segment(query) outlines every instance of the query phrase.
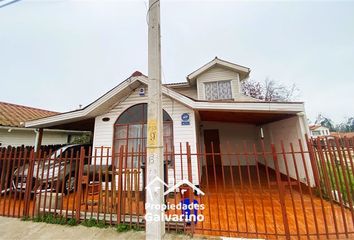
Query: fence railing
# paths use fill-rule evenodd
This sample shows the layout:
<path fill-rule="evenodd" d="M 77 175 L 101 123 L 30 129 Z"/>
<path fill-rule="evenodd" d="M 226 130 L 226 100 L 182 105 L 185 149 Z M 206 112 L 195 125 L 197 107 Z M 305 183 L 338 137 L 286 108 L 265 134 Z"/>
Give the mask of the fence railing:
<path fill-rule="evenodd" d="M 192 146 L 187 143 L 178 145 L 169 152 L 164 152 L 165 207 L 166 229 L 170 231 L 181 231 L 193 234 L 220 235 L 233 237 L 294 238 L 349 237 L 354 235 L 354 170 L 353 166 L 354 148 L 354 139 L 320 138 L 292 143 L 282 141 L 276 145 L 264 142 L 235 144 L 230 142 L 219 146 Z M 7 148 L 0 150 L 0 192 L 0 216 L 39 218 L 48 215 L 66 222 L 74 218 L 77 222 L 91 220 L 110 225 L 123 224 L 138 228 L 145 228 L 145 201 L 148 194 L 146 190 L 146 151 L 140 145 L 123 147 L 114 150 L 102 147 L 94 148 L 69 149 L 64 151 L 42 150 Z"/>

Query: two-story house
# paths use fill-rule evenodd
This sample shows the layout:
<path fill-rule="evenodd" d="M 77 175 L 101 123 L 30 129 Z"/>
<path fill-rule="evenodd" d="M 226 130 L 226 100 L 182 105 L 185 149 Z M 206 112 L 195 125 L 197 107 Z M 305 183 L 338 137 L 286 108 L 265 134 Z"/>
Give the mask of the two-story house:
<path fill-rule="evenodd" d="M 330 132 L 329 128 L 319 125 L 310 125 L 309 127 L 311 135 L 311 136 L 315 138 L 320 137 L 324 137 L 332 135 L 330 133 Z"/>
<path fill-rule="evenodd" d="M 265 102 L 243 95 L 241 91 L 241 83 L 249 78 L 250 69 L 246 67 L 216 58 L 187 76 L 187 82 L 165 84 L 162 86 L 163 98 L 164 138 L 165 151 L 185 151 L 185 142 L 190 143 L 193 154 L 199 151 L 210 152 L 226 152 L 228 147 L 235 148 L 236 145 L 243 146 L 244 142 L 258 144 L 262 138 L 267 143 L 278 143 L 283 140 L 287 149 L 290 142 L 297 142 L 299 138 L 304 141 L 304 135 L 309 132 L 303 102 Z M 119 147 L 127 144 L 128 149 L 136 149 L 140 146 L 146 147 L 147 104 L 149 91 L 148 86 L 148 77 L 136 71 L 130 77 L 84 108 L 32 121 L 26 122 L 26 127 L 39 128 L 51 128 L 71 130 L 89 130 L 93 132 L 93 146 L 97 151 L 102 146 L 111 154 L 117 154 Z M 193 182 L 198 185 L 197 176 L 198 172 L 196 162 L 193 166 Z M 127 160 L 132 162 L 133 166 L 137 165 L 136 158 L 132 157 Z M 295 179 L 295 172 L 289 162 L 290 173 Z M 215 159 L 217 168 L 222 165 L 219 159 Z M 285 173 L 284 165 L 280 165 L 280 170 Z M 184 164 L 178 160 L 175 164 Z M 299 169 L 302 178 L 303 170 Z M 177 178 L 181 174 L 176 172 Z M 203 164 L 212 164 L 207 161 Z"/>

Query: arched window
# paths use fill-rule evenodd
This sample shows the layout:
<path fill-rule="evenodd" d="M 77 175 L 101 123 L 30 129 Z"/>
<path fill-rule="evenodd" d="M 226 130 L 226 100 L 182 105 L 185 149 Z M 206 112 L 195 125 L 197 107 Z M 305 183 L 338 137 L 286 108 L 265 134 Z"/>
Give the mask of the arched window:
<path fill-rule="evenodd" d="M 127 165 L 126 167 L 130 168 L 133 163 L 133 168 L 137 168 L 139 159 L 138 154 L 146 151 L 147 122 L 147 103 L 141 103 L 133 106 L 124 111 L 119 117 L 115 123 L 114 128 L 114 144 L 116 164 L 118 164 L 117 158 L 119 153 L 121 146 L 127 147 L 129 153 L 131 153 L 127 161 Z M 163 131 L 164 135 L 163 139 L 164 143 L 164 153 L 171 153 L 173 144 L 173 122 L 171 118 L 167 112 L 163 109 Z M 140 164 L 143 164 L 146 160 L 140 157 L 141 161 Z"/>

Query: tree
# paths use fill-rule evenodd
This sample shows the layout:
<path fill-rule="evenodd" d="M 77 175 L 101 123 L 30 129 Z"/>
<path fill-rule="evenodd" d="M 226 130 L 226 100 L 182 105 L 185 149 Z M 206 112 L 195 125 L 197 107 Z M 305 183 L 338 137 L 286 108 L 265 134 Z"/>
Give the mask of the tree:
<path fill-rule="evenodd" d="M 327 117 L 322 115 L 323 114 L 319 114 L 315 122 L 315 124 L 322 125 L 320 126 L 326 127 L 331 131 L 336 131 L 336 128 L 334 123 L 331 119 Z"/>
<path fill-rule="evenodd" d="M 299 91 L 295 84 L 291 85 L 292 86 L 287 86 L 275 81 L 276 80 L 271 80 L 267 78 L 263 83 L 251 80 L 245 81 L 242 84 L 242 90 L 245 95 L 249 96 L 265 101 L 272 101 L 276 102 L 283 101 L 293 101 L 296 97 Z"/>
<path fill-rule="evenodd" d="M 83 134 L 81 135 L 73 136 L 71 143 L 72 144 L 90 144 L 91 142 L 91 134 Z"/>
<path fill-rule="evenodd" d="M 354 132 L 354 117 L 351 117 L 346 120 L 346 121 L 341 123 L 336 126 L 336 130 L 339 132 Z"/>
<path fill-rule="evenodd" d="M 348 118 L 347 122 L 347 126 L 348 132 L 354 132 L 354 117 L 349 117 L 351 118 Z"/>

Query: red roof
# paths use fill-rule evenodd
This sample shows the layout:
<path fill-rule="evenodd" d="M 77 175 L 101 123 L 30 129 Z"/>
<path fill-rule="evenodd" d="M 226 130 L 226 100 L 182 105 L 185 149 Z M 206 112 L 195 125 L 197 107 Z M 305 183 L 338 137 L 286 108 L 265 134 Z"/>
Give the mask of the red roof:
<path fill-rule="evenodd" d="M 322 126 L 320 125 L 311 125 L 309 126 L 310 130 L 315 130 L 320 127 Z"/>
<path fill-rule="evenodd" d="M 140 71 L 136 71 L 132 73 L 131 77 L 134 77 L 143 76 L 143 75 Z"/>
<path fill-rule="evenodd" d="M 331 132 L 331 134 L 330 132 L 331 136 L 339 137 L 344 138 L 342 137 L 350 138 L 354 138 L 354 132 Z"/>
<path fill-rule="evenodd" d="M 39 118 L 46 117 L 58 114 L 58 112 L 56 112 L 25 106 L 14 104 L 4 102 L 0 102 L 0 126 L 20 127 L 23 126 L 21 123 L 27 121 Z"/>

